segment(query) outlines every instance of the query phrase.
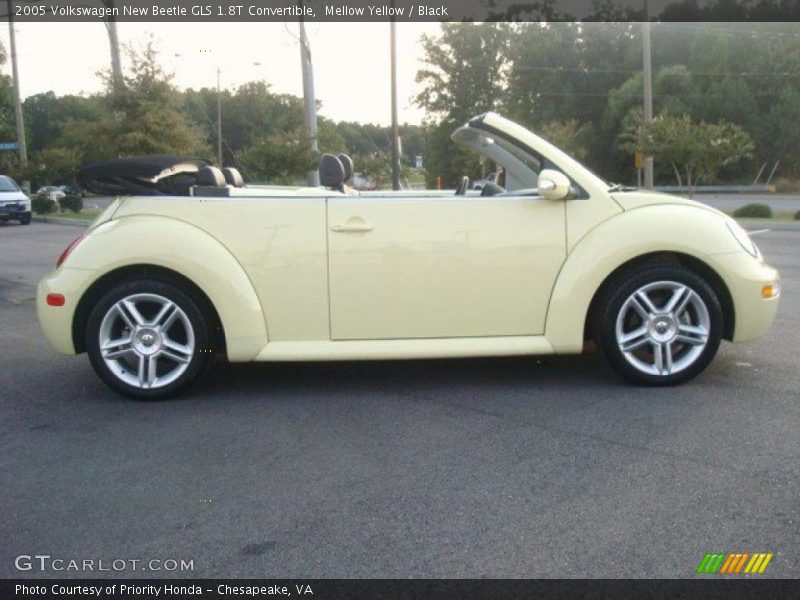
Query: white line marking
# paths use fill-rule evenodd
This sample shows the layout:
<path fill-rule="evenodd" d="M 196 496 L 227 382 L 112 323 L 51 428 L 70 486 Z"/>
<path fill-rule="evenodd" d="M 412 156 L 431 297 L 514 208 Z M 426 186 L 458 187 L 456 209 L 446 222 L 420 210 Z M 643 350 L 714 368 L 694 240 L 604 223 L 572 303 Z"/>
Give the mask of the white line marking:
<path fill-rule="evenodd" d="M 759 230 L 747 231 L 748 234 L 752 236 L 762 234 L 771 231 L 771 229 L 761 229 Z"/>

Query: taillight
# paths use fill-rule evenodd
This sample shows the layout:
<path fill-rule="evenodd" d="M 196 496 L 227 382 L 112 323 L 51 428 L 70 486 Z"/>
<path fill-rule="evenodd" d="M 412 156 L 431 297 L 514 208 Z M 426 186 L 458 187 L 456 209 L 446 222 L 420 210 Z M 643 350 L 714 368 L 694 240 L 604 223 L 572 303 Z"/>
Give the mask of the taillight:
<path fill-rule="evenodd" d="M 75 239 L 66 247 L 57 260 L 56 266 L 60 267 L 80 242 L 84 239 L 84 234 Z"/>

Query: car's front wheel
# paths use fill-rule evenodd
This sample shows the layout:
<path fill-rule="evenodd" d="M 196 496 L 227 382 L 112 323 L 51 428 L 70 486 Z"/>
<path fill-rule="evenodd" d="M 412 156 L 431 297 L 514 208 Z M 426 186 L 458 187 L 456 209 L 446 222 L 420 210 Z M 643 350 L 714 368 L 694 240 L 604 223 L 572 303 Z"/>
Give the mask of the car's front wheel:
<path fill-rule="evenodd" d="M 595 319 L 595 342 L 615 369 L 631 382 L 648 385 L 673 385 L 687 381 L 702 372 L 715 356 L 721 339 L 723 320 L 720 302 L 712 287 L 694 272 L 680 265 L 646 265 L 621 274 L 607 286 Z"/>
<path fill-rule="evenodd" d="M 118 392 L 137 399 L 161 399 L 174 396 L 182 392 L 197 380 L 206 368 L 212 356 L 210 345 L 210 325 L 200 303 L 182 288 L 170 282 L 159 280 L 141 278 L 118 284 L 104 294 L 96 304 L 89 315 L 86 336 L 86 348 L 93 368 L 107 385 Z"/>

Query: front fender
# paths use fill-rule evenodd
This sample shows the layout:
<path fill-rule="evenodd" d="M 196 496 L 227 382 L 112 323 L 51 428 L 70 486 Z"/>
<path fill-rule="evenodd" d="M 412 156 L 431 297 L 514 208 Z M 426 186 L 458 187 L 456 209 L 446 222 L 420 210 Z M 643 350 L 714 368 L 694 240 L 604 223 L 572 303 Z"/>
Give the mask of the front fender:
<path fill-rule="evenodd" d="M 263 311 L 253 286 L 244 270 L 227 248 L 208 233 L 186 222 L 168 217 L 140 215 L 120 218 L 103 223 L 91 230 L 68 258 L 65 267 L 92 271 L 91 283 L 119 268 L 136 265 L 154 265 L 172 270 L 188 278 L 206 294 L 218 312 L 225 333 L 228 358 L 232 361 L 248 361 L 253 359 L 269 340 Z"/>
<path fill-rule="evenodd" d="M 590 231 L 577 243 L 568 256 L 556 280 L 550 301 L 546 323 L 545 335 L 557 353 L 580 353 L 583 347 L 585 322 L 591 302 L 596 292 L 611 273 L 625 263 L 640 256 L 656 252 L 674 252 L 689 255 L 702 261 L 723 276 L 724 263 L 717 256 L 744 252 L 725 226 L 724 218 L 715 212 L 694 206 L 666 205 L 647 206 L 626 211 L 605 221 Z"/>

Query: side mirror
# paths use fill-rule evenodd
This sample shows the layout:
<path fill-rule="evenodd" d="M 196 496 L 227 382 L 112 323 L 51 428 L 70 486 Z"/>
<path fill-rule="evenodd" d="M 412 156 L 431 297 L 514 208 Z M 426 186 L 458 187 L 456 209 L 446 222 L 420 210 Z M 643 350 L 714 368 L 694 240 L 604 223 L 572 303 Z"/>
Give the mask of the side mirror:
<path fill-rule="evenodd" d="M 539 174 L 538 181 L 538 191 L 541 196 L 548 200 L 559 200 L 567 198 L 571 191 L 571 182 L 565 175 L 557 171 L 549 169 L 545 169 Z"/>

